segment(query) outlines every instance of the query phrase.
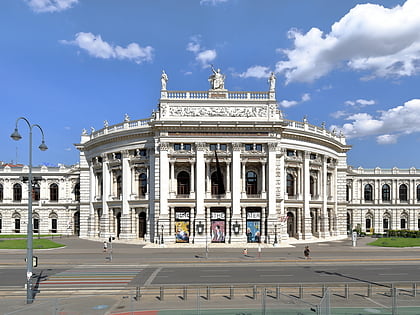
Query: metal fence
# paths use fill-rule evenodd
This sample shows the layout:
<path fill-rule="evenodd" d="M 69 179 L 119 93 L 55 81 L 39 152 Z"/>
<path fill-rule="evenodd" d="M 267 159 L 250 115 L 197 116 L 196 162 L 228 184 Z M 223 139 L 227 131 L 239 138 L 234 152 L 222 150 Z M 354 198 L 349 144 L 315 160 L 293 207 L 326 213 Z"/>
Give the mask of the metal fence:
<path fill-rule="evenodd" d="M 25 305 L 25 295 L 23 290 L 12 292 L 0 291 L 0 314 L 15 315 L 38 315 L 58 314 L 75 315 L 79 314 L 134 315 L 142 315 L 141 311 L 153 310 L 160 315 L 196 315 L 224 315 L 231 314 L 235 315 L 310 314 L 328 315 L 355 314 L 408 314 L 420 314 L 420 298 L 416 283 L 374 283 L 368 283 L 363 285 L 359 283 L 334 284 L 276 285 L 231 285 L 217 286 L 189 285 L 134 287 L 127 287 L 116 290 L 109 290 L 88 288 L 71 291 L 49 290 L 43 290 L 36 298 L 34 304 Z"/>

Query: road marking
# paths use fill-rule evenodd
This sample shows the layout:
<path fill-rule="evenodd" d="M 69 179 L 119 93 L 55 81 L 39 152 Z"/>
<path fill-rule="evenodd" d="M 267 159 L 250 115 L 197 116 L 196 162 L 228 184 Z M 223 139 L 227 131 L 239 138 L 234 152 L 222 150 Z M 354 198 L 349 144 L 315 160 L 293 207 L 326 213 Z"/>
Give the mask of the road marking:
<path fill-rule="evenodd" d="M 295 275 L 287 275 L 275 274 L 273 275 L 260 275 L 260 277 L 277 277 L 275 276 L 280 277 L 291 277 Z"/>
<path fill-rule="evenodd" d="M 404 275 L 408 275 L 408 273 L 396 273 L 394 274 L 378 274 L 381 276 L 397 276 Z"/>
<path fill-rule="evenodd" d="M 160 268 L 157 268 L 150 276 L 144 284 L 144 286 L 149 286 L 156 277 L 158 273 L 162 270 L 161 266 Z"/>
<path fill-rule="evenodd" d="M 200 278 L 216 278 L 218 277 L 229 278 L 232 276 L 230 275 L 209 275 L 205 276 L 200 276 Z"/>

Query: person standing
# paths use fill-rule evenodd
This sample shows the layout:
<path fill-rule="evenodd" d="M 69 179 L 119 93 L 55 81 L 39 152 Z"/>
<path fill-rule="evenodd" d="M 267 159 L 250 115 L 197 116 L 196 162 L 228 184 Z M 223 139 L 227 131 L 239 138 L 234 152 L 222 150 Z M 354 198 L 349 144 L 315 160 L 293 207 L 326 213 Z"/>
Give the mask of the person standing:
<path fill-rule="evenodd" d="M 261 253 L 262 251 L 261 244 L 259 241 L 258 246 L 258 258 L 261 258 Z"/>
<path fill-rule="evenodd" d="M 103 252 L 107 252 L 108 245 L 106 241 L 104 241 L 103 244 Z"/>
<path fill-rule="evenodd" d="M 310 256 L 310 251 L 309 246 L 305 246 L 304 253 L 305 259 L 311 259 Z"/>

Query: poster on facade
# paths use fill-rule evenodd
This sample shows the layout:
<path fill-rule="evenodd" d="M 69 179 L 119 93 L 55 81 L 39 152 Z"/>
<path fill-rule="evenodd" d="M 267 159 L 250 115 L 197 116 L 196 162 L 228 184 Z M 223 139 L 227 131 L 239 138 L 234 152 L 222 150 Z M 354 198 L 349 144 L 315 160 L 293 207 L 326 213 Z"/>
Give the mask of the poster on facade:
<path fill-rule="evenodd" d="M 225 212 L 223 211 L 212 211 L 211 214 L 211 242 L 216 243 L 220 243 L 225 242 L 226 229 L 225 222 Z"/>
<path fill-rule="evenodd" d="M 190 227 L 189 212 L 185 211 L 180 211 L 175 213 L 175 231 L 176 243 L 188 243 L 189 241 L 190 231 Z"/>
<path fill-rule="evenodd" d="M 211 227 L 212 243 L 220 243 L 225 242 L 225 221 L 217 220 L 215 220 L 211 222 Z"/>
<path fill-rule="evenodd" d="M 246 225 L 247 231 L 246 229 L 247 241 L 249 243 L 259 243 L 261 240 L 261 212 L 257 211 L 252 211 L 247 212 L 247 220 Z"/>

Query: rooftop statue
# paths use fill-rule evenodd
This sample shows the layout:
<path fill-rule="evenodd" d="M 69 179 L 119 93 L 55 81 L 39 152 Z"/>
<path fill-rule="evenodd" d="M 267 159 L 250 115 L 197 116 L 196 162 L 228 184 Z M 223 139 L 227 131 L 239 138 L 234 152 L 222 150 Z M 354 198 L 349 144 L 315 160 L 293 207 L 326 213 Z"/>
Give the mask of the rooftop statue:
<path fill-rule="evenodd" d="M 275 72 L 271 72 L 270 76 L 268 80 L 269 86 L 269 90 L 270 92 L 274 92 L 275 90 L 276 81 L 276 77 L 274 73 Z"/>
<path fill-rule="evenodd" d="M 211 84 L 211 88 L 212 90 L 216 90 L 219 89 L 224 90 L 224 85 L 225 75 L 223 75 L 220 71 L 220 69 L 215 70 L 213 66 L 211 66 L 213 74 L 209 77 L 209 81 Z"/>
<path fill-rule="evenodd" d="M 168 77 L 164 70 L 162 71 L 161 80 L 161 90 L 165 91 L 166 89 L 168 78 Z"/>

